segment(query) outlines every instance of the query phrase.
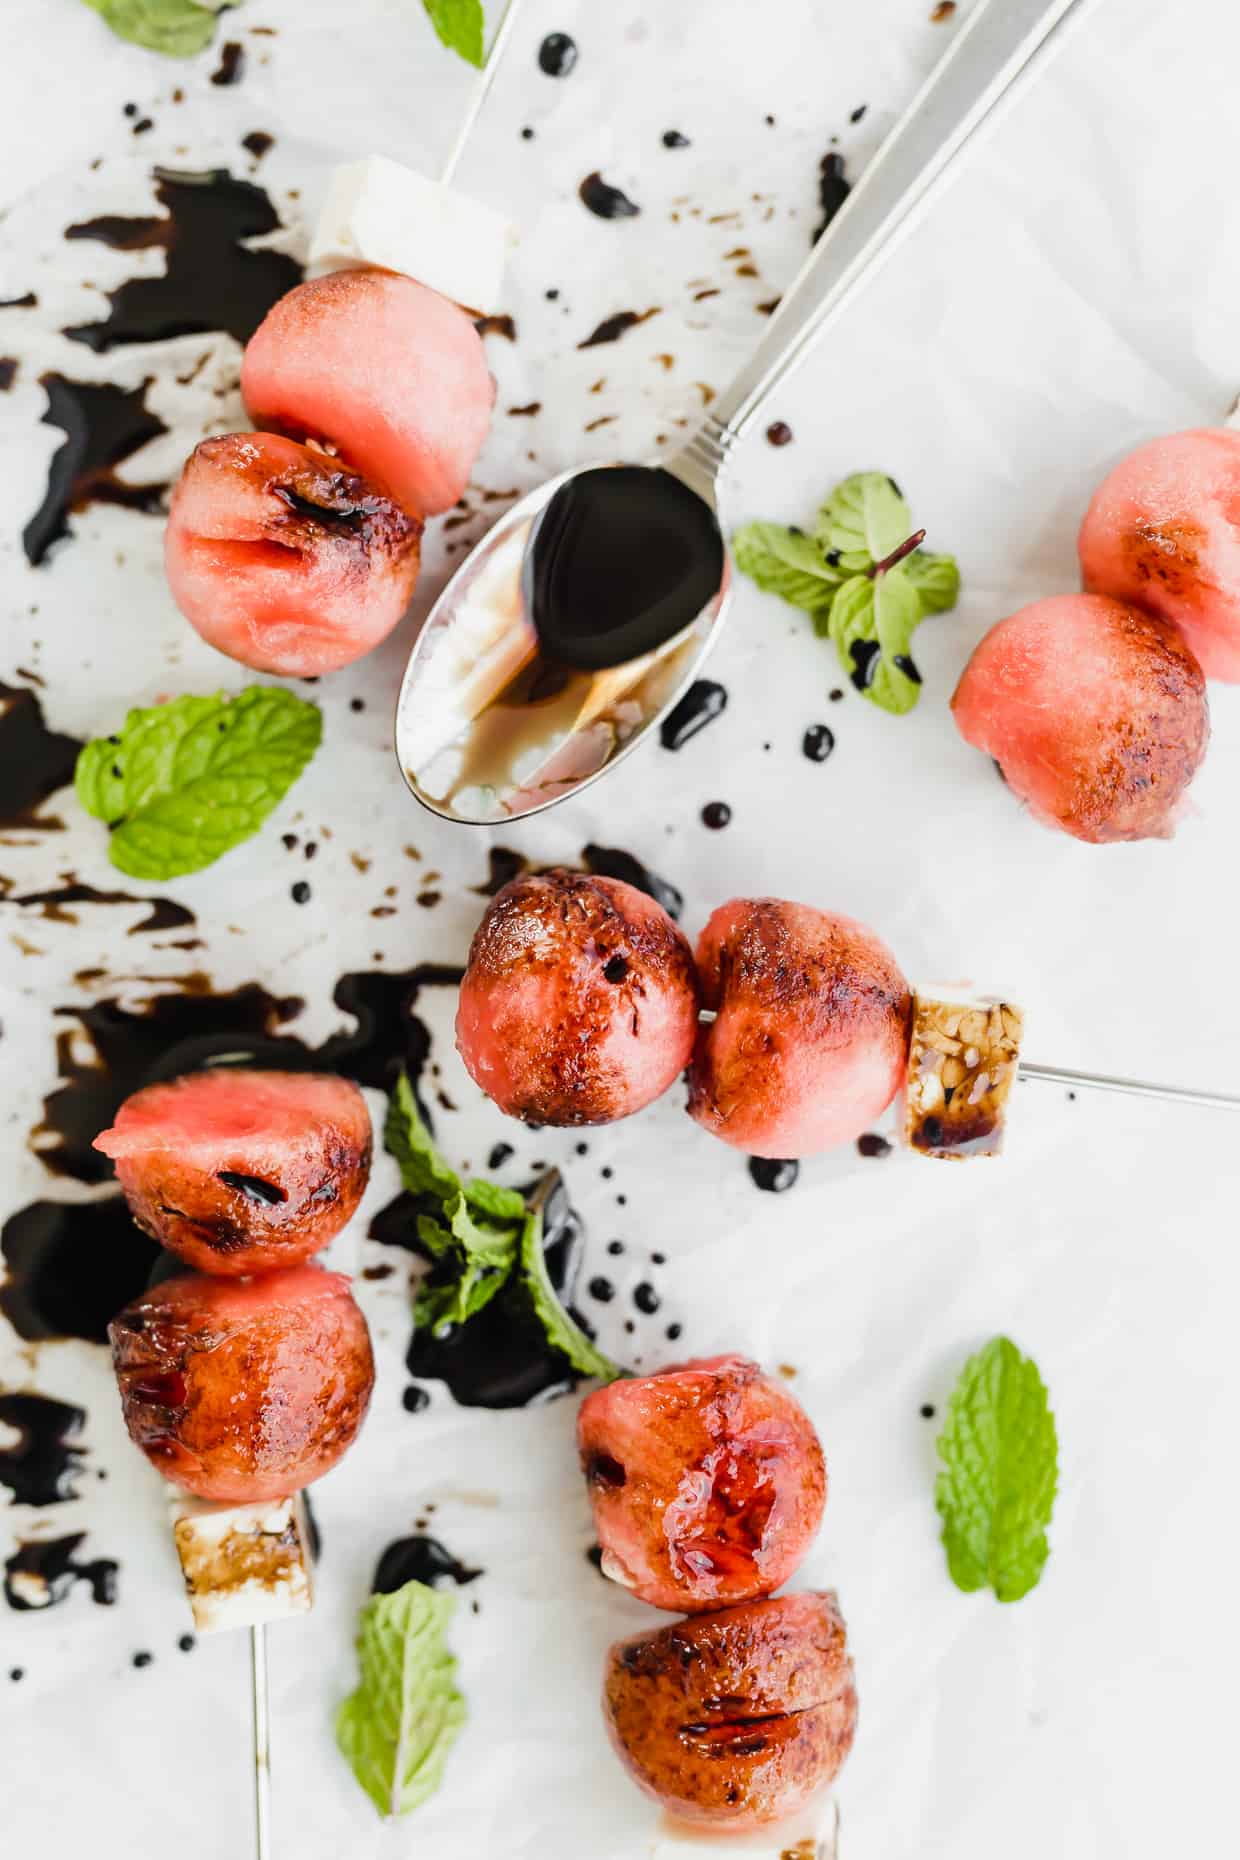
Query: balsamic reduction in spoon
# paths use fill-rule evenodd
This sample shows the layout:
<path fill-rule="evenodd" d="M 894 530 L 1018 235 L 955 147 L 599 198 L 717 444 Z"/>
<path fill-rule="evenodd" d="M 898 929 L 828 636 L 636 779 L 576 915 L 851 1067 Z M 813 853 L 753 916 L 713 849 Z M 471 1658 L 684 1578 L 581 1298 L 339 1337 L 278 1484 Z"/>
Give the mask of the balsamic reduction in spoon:
<path fill-rule="evenodd" d="M 660 648 L 690 625 L 717 595 L 724 577 L 725 547 L 715 515 L 703 498 L 665 469 L 619 464 L 570 476 L 535 519 L 523 561 L 521 593 L 544 655 L 579 670 L 598 671 L 621 665 Z"/>

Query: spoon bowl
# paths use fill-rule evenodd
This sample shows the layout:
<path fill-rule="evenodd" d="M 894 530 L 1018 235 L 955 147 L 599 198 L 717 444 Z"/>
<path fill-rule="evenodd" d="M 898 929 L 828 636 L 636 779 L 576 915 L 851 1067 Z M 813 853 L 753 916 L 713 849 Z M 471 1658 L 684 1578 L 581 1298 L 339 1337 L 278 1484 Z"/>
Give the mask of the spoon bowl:
<path fill-rule="evenodd" d="M 632 752 L 692 684 L 730 606 L 731 564 L 717 523 L 717 486 L 732 448 L 756 418 L 764 400 L 798 363 L 911 228 L 967 146 L 997 119 L 999 103 L 1040 66 L 1068 20 L 1082 15 L 1092 0 L 981 0 L 791 285 L 754 354 L 680 453 L 659 465 L 586 466 L 567 471 L 524 497 L 460 565 L 435 604 L 410 656 L 398 701 L 394 743 L 402 772 L 414 796 L 436 815 L 468 824 L 489 825 L 543 811 L 595 782 Z"/>

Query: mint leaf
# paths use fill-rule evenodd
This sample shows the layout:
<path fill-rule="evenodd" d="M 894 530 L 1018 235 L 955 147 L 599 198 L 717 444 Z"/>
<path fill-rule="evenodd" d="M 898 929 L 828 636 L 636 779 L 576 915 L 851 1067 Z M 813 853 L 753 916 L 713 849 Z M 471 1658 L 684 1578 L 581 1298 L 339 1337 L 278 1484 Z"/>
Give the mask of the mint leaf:
<path fill-rule="evenodd" d="M 361 1676 L 358 1688 L 340 1706 L 336 1721 L 337 1744 L 356 1777 L 383 1817 L 409 1813 L 433 1794 L 441 1782 L 446 1759 L 465 1719 L 465 1701 L 455 1683 L 457 1663 L 446 1644 L 446 1631 L 455 1607 L 455 1598 L 412 1580 L 394 1593 L 374 1595 L 361 1610 L 358 1650 Z"/>
<path fill-rule="evenodd" d="M 403 1186 L 412 1195 L 429 1194 L 444 1202 L 461 1193 L 461 1180 L 446 1162 L 436 1147 L 420 1115 L 407 1074 L 402 1071 L 390 1096 L 383 1134 L 385 1147 L 398 1163 Z"/>
<path fill-rule="evenodd" d="M 913 530 L 909 508 L 891 477 L 879 472 L 860 472 L 847 477 L 837 485 L 819 511 L 814 536 L 825 557 L 839 556 L 838 566 L 846 572 L 861 573 L 890 554 Z"/>
<path fill-rule="evenodd" d="M 587 1376 L 610 1382 L 624 1373 L 595 1346 L 561 1303 L 549 1276 L 543 1244 L 543 1204 L 540 1200 L 526 1215 L 520 1243 L 520 1269 L 523 1283 L 550 1344 L 564 1354 L 575 1369 Z"/>
<path fill-rule="evenodd" d="M 257 832 L 314 755 L 322 736 L 322 717 L 317 707 L 278 687 L 251 686 L 236 696 L 182 697 L 167 704 L 130 711 L 120 734 L 90 742 L 81 751 L 75 773 L 75 788 L 85 811 L 113 826 L 109 851 L 112 865 L 138 879 L 163 880 L 202 869 Z"/>
<path fill-rule="evenodd" d="M 913 633 L 925 614 L 921 599 L 902 563 L 872 578 L 862 574 L 847 581 L 839 591 L 830 611 L 829 627 L 843 667 L 854 684 L 872 703 L 896 715 L 912 710 L 920 694 L 920 679 L 909 674 L 913 664 L 908 654 Z"/>
<path fill-rule="evenodd" d="M 414 1304 L 414 1327 L 440 1335 L 476 1315 L 507 1282 L 516 1254 L 516 1238 L 512 1236 L 508 1257 L 502 1266 L 488 1266 L 475 1259 L 467 1260 L 463 1265 L 455 1255 L 446 1255 L 420 1282 Z"/>
<path fill-rule="evenodd" d="M 765 591 L 777 594 L 793 605 L 812 613 L 828 605 L 843 576 L 840 570 L 828 565 L 813 540 L 800 531 L 771 523 L 753 522 L 736 531 L 731 542 L 733 559 L 738 569 Z"/>
<path fill-rule="evenodd" d="M 956 605 L 959 596 L 960 576 L 955 558 L 949 555 L 929 554 L 919 548 L 907 557 L 902 565 L 909 579 L 917 589 L 925 614 L 947 612 Z"/>
<path fill-rule="evenodd" d="M 1005 1337 L 995 1338 L 967 1362 L 951 1397 L 947 1418 L 937 1444 L 941 1466 L 935 1494 L 950 1575 L 960 1590 L 970 1592 L 989 1586 L 1001 1602 L 1017 1601 L 1037 1585 L 1049 1553 L 1046 1533 L 1056 1496 L 1058 1452 L 1056 1426 L 1038 1368 Z"/>
<path fill-rule="evenodd" d="M 117 36 L 150 50 L 174 57 L 190 57 L 204 49 L 211 41 L 215 31 L 217 14 L 236 0 L 85 0 L 85 4 L 98 13 Z"/>
<path fill-rule="evenodd" d="M 484 1178 L 474 1178 L 465 1184 L 464 1193 L 466 1201 L 484 1215 L 496 1220 L 514 1222 L 523 1220 L 526 1210 L 525 1199 L 518 1191 L 502 1186 Z"/>
<path fill-rule="evenodd" d="M 481 68 L 484 62 L 484 17 L 482 0 L 423 0 L 423 5 L 441 42 L 458 53 L 473 66 Z"/>

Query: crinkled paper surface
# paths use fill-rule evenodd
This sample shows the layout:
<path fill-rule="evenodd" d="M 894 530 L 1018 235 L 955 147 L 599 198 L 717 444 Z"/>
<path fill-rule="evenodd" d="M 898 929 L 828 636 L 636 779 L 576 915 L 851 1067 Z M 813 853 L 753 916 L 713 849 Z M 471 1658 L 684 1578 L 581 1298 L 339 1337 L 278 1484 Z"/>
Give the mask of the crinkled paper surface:
<path fill-rule="evenodd" d="M 0 849 L 4 1208 L 92 1192 L 51 1176 L 26 1144 L 57 1074 L 58 1011 L 107 995 L 134 1002 L 198 969 L 220 990 L 254 980 L 307 1001 L 296 1029 L 317 1040 L 344 1023 L 331 991 L 342 971 L 462 960 L 493 843 L 551 863 L 593 842 L 628 848 L 682 889 L 691 931 L 729 894 L 771 892 L 841 909 L 878 927 L 910 973 L 969 979 L 1026 1005 L 1031 1058 L 1234 1088 L 1240 701 L 1216 687 L 1214 747 L 1176 841 L 1096 850 L 1039 830 L 950 726 L 946 699 L 973 642 L 1020 601 L 1074 584 L 1074 526 L 1101 471 L 1156 431 L 1221 420 L 1240 381 L 1234 94 L 1240 15 L 1210 0 L 1103 0 L 895 260 L 769 407 L 796 435 L 779 451 L 754 432 L 726 491 L 729 520 L 805 521 L 838 476 L 873 465 L 896 475 L 933 547 L 959 554 L 965 597 L 917 638 L 926 689 L 914 714 L 889 719 L 852 695 L 802 617 L 743 584 L 711 669 L 732 694 L 726 714 L 676 756 L 649 746 L 591 794 L 511 831 L 456 830 L 417 811 L 391 760 L 388 722 L 409 630 L 321 687 L 325 748 L 261 835 L 206 873 L 162 888 L 196 912 L 196 931 L 130 935 L 137 906 L 78 905 L 66 923 L 14 902 L 69 873 L 117 890 L 102 831 L 62 795 L 63 834 L 12 834 Z M 759 1193 L 741 1158 L 689 1125 L 674 1092 L 642 1118 L 588 1138 L 508 1127 L 476 1094 L 452 1051 L 450 990 L 423 996 L 444 1095 L 439 1138 L 458 1165 L 513 1142 L 507 1181 L 559 1161 L 590 1228 L 585 1280 L 607 1270 L 617 1297 L 585 1305 L 607 1350 L 643 1367 L 730 1347 L 788 1367 L 824 1438 L 831 1484 L 824 1529 L 797 1582 L 838 1586 L 854 1645 L 862 1704 L 859 1742 L 839 1787 L 846 1860 L 1104 1860 L 1216 1849 L 1232 1814 L 1237 1127 L 1224 1115 L 1021 1086 L 1006 1157 L 959 1167 L 843 1154 L 807 1165 L 790 1194 Z M 819 158 L 837 145 L 856 174 L 955 28 L 928 22 L 931 0 L 686 0 L 530 1 L 458 181 L 524 225 L 509 288 L 518 341 L 488 338 L 499 406 L 464 526 L 430 544 L 426 592 L 511 493 L 579 459 L 645 455 L 671 445 L 743 356 L 808 247 Z M 358 1286 L 379 1346 L 375 1407 L 360 1444 L 314 1493 L 325 1544 L 315 1614 L 271 1631 L 277 1853 L 300 1856 L 640 1860 L 654 1819 L 608 1753 L 596 1701 L 604 1646 L 652 1617 L 595 1573 L 570 1400 L 510 1414 L 456 1408 L 441 1386 L 421 1414 L 404 1410 L 410 1258 L 365 1237 L 395 1178 L 386 1158 L 332 1263 L 397 1269 Z M 240 424 L 235 347 L 211 338 L 97 357 L 57 335 L 142 260 L 60 237 L 71 219 L 149 209 L 148 164 L 236 158 L 237 137 L 259 128 L 278 137 L 261 167 L 297 247 L 332 154 L 378 150 L 429 167 L 446 149 L 472 79 L 434 40 L 414 0 L 252 0 L 221 23 L 247 50 L 239 86 L 211 87 L 215 55 L 175 68 L 116 41 L 74 0 L 8 0 L 1 94 L 0 298 L 38 291 L 39 308 L 0 310 L 0 352 L 20 365 L 0 408 L 4 677 L 28 667 L 52 727 L 82 736 L 113 727 L 131 703 L 247 682 L 189 633 L 164 587 L 157 518 L 95 507 L 43 569 L 27 568 L 17 541 L 60 435 L 39 422 L 45 368 L 132 384 L 146 375 L 170 433 L 124 470 L 163 478 L 202 432 Z M 74 1342 L 25 1347 L 3 1333 L 0 1377 L 86 1406 L 82 1496 L 36 1514 L 0 1514 L 0 1538 L 86 1531 L 88 1552 L 120 1560 L 118 1603 L 96 1607 L 83 1584 L 47 1614 L 0 1612 L 6 1848 L 117 1857 L 151 1841 L 187 1860 L 251 1850 L 245 1636 L 176 1649 L 187 1622 L 157 1481 L 125 1442 L 104 1351 Z M 486 1574 L 464 1591 L 453 1636 L 471 1714 L 438 1796 L 397 1832 L 381 1827 L 332 1745 L 333 1709 L 355 1682 L 351 1632 L 380 1549 L 426 1515 L 453 1553 Z M 1060 1424 L 1062 1486 L 1042 1585 L 1013 1609 L 950 1587 L 933 1512 L 933 1419 L 966 1355 L 1000 1330 L 1038 1359 Z M 637 219 L 590 218 L 575 188 L 595 168 L 642 205 Z M 579 38 L 580 65 L 560 83 L 536 70 L 536 44 L 552 28 Z M 659 308 L 614 346 L 576 347 L 608 315 Z M 838 744 L 825 765 L 801 754 L 803 731 L 828 721 Z M 121 106 L 133 100 L 155 125 L 135 140 Z M 723 833 L 698 818 L 713 799 L 734 810 Z M 653 1317 L 632 1302 L 645 1279 L 661 1301 Z M 280 833 L 318 842 L 312 866 Z"/>

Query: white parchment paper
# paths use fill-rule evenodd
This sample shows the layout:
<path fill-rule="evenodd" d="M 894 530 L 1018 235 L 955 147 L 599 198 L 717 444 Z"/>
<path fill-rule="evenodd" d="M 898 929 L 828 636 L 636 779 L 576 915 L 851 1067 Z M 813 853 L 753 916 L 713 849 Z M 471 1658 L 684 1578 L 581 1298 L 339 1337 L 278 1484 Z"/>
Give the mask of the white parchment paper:
<path fill-rule="evenodd" d="M 70 923 L 2 904 L 3 1209 L 88 1191 L 50 1178 L 26 1142 L 56 1073 L 57 1010 L 106 994 L 137 1002 L 198 967 L 222 990 L 253 979 L 308 1003 L 294 1030 L 315 1041 L 344 1023 L 330 990 L 343 970 L 463 960 L 492 841 L 550 863 L 593 841 L 629 848 L 684 890 L 688 929 L 736 892 L 798 897 L 872 922 L 912 973 L 969 977 L 1027 1004 L 1031 1058 L 1222 1087 L 1234 1082 L 1240 702 L 1214 688 L 1215 742 L 1176 841 L 1095 850 L 1036 828 L 949 724 L 946 698 L 985 627 L 1025 599 L 1074 585 L 1074 528 L 1095 480 L 1127 447 L 1160 430 L 1221 420 L 1240 380 L 1234 83 L 1240 16 L 1215 0 L 1104 0 L 889 269 L 769 409 L 796 437 L 776 451 L 757 433 L 736 462 L 728 515 L 804 520 L 837 476 L 873 464 L 898 477 L 931 544 L 961 558 L 962 605 L 918 635 L 925 696 L 907 719 L 828 699 L 839 669 L 799 616 L 743 584 L 710 670 L 732 694 L 725 716 L 675 757 L 652 745 L 581 802 L 495 835 L 450 828 L 415 809 L 390 757 L 389 714 L 410 631 L 321 687 L 326 748 L 262 835 L 204 874 L 163 888 L 196 911 L 202 950 L 130 931 L 137 908 L 81 906 Z M 480 1100 L 451 1049 L 451 993 L 428 992 L 445 1150 L 463 1165 L 510 1140 L 509 1180 L 557 1160 L 590 1227 L 586 1277 L 609 1270 L 617 1298 L 587 1305 L 604 1347 L 643 1367 L 731 1347 L 788 1368 L 824 1439 L 831 1482 L 825 1526 L 796 1583 L 837 1585 L 853 1639 L 863 1708 L 858 1744 L 839 1787 L 847 1860 L 1043 1860 L 1216 1851 L 1232 1818 L 1234 1364 L 1236 1135 L 1224 1117 L 1022 1086 L 1005 1159 L 961 1168 L 842 1154 L 805 1166 L 791 1194 L 759 1194 L 742 1159 L 690 1125 L 674 1092 L 640 1119 L 591 1136 L 518 1130 Z M 459 181 L 523 224 L 509 295 L 519 339 L 489 338 L 498 412 L 463 527 L 431 544 L 424 593 L 515 491 L 579 458 L 645 455 L 674 440 L 740 360 L 807 249 L 820 156 L 837 145 L 855 175 L 952 32 L 919 0 L 528 4 Z M 639 1860 L 654 1819 L 607 1752 L 596 1700 L 606 1643 L 653 1617 L 596 1575 L 573 1448 L 574 1400 L 505 1415 L 456 1408 L 442 1388 L 422 1414 L 405 1412 L 409 1260 L 365 1238 L 395 1179 L 385 1159 L 332 1264 L 396 1264 L 394 1277 L 357 1283 L 379 1348 L 375 1406 L 359 1445 L 314 1492 L 325 1545 L 315 1614 L 271 1632 L 277 1854 Z M 261 169 L 297 243 L 333 149 L 436 162 L 467 99 L 468 73 L 433 42 L 414 0 L 253 0 L 223 23 L 248 54 L 235 90 L 117 43 L 73 0 L 9 0 L 0 84 L 0 172 L 13 207 L 0 226 L 0 298 L 38 289 L 38 311 L 0 311 L 0 350 L 20 363 L 0 410 L 4 675 L 29 667 L 52 726 L 88 736 L 161 693 L 241 687 L 247 675 L 206 650 L 176 614 L 162 577 L 158 520 L 95 509 L 45 569 L 28 569 L 16 541 L 60 434 L 40 425 L 43 368 L 131 383 L 156 371 L 152 400 L 174 431 L 131 470 L 160 477 L 204 431 L 242 423 L 228 343 L 94 357 L 56 335 L 135 261 L 59 237 L 69 219 L 144 208 L 151 159 L 212 160 L 253 128 L 278 136 Z M 0 1331 L 0 1379 L 87 1407 L 82 1496 L 36 1515 L 0 1511 L 0 1539 L 87 1531 L 88 1552 L 121 1561 L 117 1606 L 95 1607 L 84 1587 L 45 1615 L 0 1613 L 5 1851 L 117 1855 L 152 1841 L 188 1860 L 250 1851 L 245 1637 L 176 1648 L 187 1622 L 157 1483 L 125 1440 L 104 1351 L 76 1343 L 24 1346 Z M 462 1593 L 454 1635 L 471 1713 L 440 1794 L 408 1824 L 382 1828 L 333 1749 L 331 1714 L 353 1680 L 352 1625 L 381 1547 L 422 1518 L 481 1578 Z M 934 1420 L 965 1353 L 1001 1329 L 1039 1358 L 1060 1420 L 1063 1479 L 1047 1576 L 1018 1608 L 958 1594 L 947 1581 L 932 1506 Z M 46 889 L 64 872 L 109 889 L 104 836 L 62 796 L 67 830 L 0 848 L 12 895 Z M 574 190 L 593 168 L 642 204 L 631 221 L 591 219 Z M 537 72 L 536 44 L 552 28 L 579 38 L 580 66 L 561 83 Z M 660 311 L 612 347 L 575 346 L 614 311 Z M 824 766 L 801 755 L 802 731 L 824 721 L 838 742 Z M 207 352 L 198 384 L 177 387 L 172 360 Z M 282 830 L 319 842 L 313 867 L 279 844 Z M 134 100 L 156 125 L 136 143 L 121 105 Z M 699 822 L 708 800 L 734 809 L 722 834 Z M 632 1304 L 643 1279 L 662 1301 L 653 1318 Z"/>

